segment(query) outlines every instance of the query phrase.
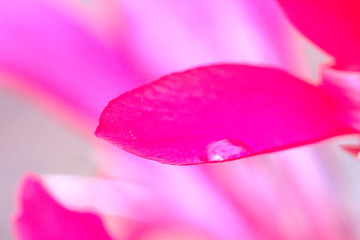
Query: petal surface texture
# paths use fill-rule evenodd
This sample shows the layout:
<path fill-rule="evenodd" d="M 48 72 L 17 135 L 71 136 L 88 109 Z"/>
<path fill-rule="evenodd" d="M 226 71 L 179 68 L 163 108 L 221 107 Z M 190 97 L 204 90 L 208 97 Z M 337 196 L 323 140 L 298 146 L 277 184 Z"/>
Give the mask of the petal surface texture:
<path fill-rule="evenodd" d="M 356 0 L 344 0 L 346 1 L 334 0 L 330 1 L 324 0 L 278 0 L 284 9 L 290 19 L 300 31 L 316 44 L 324 50 L 335 57 L 339 65 L 343 68 L 352 68 L 360 66 L 360 23 L 359 19 L 360 1 Z"/>
<path fill-rule="evenodd" d="M 100 118 L 100 124 L 97 130 L 97 135 L 134 154 L 168 164 L 192 164 L 232 160 L 263 153 L 270 152 L 318 141 L 330 137 L 351 132 L 337 120 L 335 106 L 330 99 L 320 89 L 282 71 L 271 68 L 267 68 L 244 65 L 212 65 L 166 76 L 159 80 L 124 94 L 110 102 Z"/>
<path fill-rule="evenodd" d="M 15 228 L 18 235 L 18 239 L 24 240 L 37 239 L 60 239 L 64 240 L 87 239 L 85 240 L 100 239 L 109 240 L 111 239 L 107 233 L 101 220 L 99 217 L 91 213 L 85 213 L 71 211 L 63 207 L 52 198 L 43 186 L 40 180 L 37 177 L 29 176 L 24 180 L 20 195 L 20 203 L 21 209 L 20 213 L 15 220 Z"/>

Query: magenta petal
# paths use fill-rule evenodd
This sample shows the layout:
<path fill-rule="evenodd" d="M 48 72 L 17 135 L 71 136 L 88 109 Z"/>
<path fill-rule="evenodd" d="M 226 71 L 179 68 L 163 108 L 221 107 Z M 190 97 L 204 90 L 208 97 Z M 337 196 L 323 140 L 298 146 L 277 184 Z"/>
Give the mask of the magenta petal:
<path fill-rule="evenodd" d="M 110 102 L 102 114 L 96 134 L 101 137 L 130 152 L 146 158 L 169 164 L 193 164 L 237 159 L 262 153 L 270 152 L 314 142 L 330 137 L 351 132 L 347 128 L 340 124 L 337 120 L 332 102 L 321 90 L 277 69 L 240 65 L 215 65 L 191 70 L 166 76 L 159 80 L 124 94 Z"/>
<path fill-rule="evenodd" d="M 24 180 L 19 198 L 20 201 L 21 211 L 14 221 L 16 233 L 19 239 L 25 240 L 36 239 L 50 239 L 73 240 L 84 239 L 88 240 L 93 239 L 95 240 L 99 239 L 110 240 L 110 237 L 106 231 L 100 218 L 92 213 L 85 213 L 75 212 L 65 209 L 54 200 L 47 192 L 38 178 L 32 176 L 28 176 Z"/>
<path fill-rule="evenodd" d="M 335 57 L 340 68 L 349 68 L 360 67 L 360 23 L 359 19 L 360 5 L 360 1 L 356 0 L 334 0 L 330 1 L 326 0 L 278 0 L 284 9 L 290 19 L 301 32 L 324 50 Z"/>

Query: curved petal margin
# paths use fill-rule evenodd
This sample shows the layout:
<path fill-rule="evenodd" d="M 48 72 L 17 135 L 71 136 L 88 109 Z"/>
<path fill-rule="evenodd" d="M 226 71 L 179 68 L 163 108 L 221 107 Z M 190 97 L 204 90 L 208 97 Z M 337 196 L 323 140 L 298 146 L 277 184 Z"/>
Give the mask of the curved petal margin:
<path fill-rule="evenodd" d="M 28 175 L 24 178 L 19 196 L 19 200 L 21 211 L 15 216 L 14 223 L 14 228 L 16 233 L 17 239 L 27 240 L 34 239 L 52 239 L 71 240 L 80 239 L 93 240 L 98 239 L 111 240 L 100 218 L 94 214 L 90 213 L 83 213 L 71 211 L 64 208 L 54 200 L 42 185 L 40 178 Z"/>
<path fill-rule="evenodd" d="M 330 1 L 326 0 L 278 0 L 289 18 L 298 29 L 307 37 L 324 50 L 336 58 L 337 67 L 343 69 L 360 69 L 360 23 L 359 19 L 360 1 L 356 0 L 334 0 Z"/>
<path fill-rule="evenodd" d="M 126 93 L 111 101 L 101 115 L 96 135 L 136 155 L 168 164 L 183 165 L 232 160 L 315 142 L 330 137 L 347 133 L 351 131 L 337 120 L 335 105 L 329 97 L 320 89 L 282 71 L 271 68 L 242 65 L 232 65 L 228 64 L 196 68 L 185 72 L 177 73 L 166 76 L 157 81 Z"/>

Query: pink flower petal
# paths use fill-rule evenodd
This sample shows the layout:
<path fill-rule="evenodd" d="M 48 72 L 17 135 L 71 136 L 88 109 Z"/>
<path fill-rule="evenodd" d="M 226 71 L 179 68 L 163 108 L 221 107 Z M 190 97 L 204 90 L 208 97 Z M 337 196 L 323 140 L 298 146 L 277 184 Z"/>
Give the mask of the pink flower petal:
<path fill-rule="evenodd" d="M 324 50 L 335 57 L 339 68 L 360 68 L 360 23 L 359 19 L 360 5 L 360 1 L 356 0 L 334 0 L 330 1 L 324 0 L 278 0 L 284 9 L 290 19 L 300 31 L 316 44 Z"/>
<path fill-rule="evenodd" d="M 230 160 L 270 152 L 314 142 L 334 136 L 348 133 L 350 130 L 339 123 L 331 100 L 319 89 L 300 80 L 286 73 L 276 69 L 242 65 L 215 65 L 193 69 L 185 72 L 172 74 L 150 84 L 124 94 L 110 102 L 102 114 L 96 135 L 134 154 L 168 164 L 192 164 Z"/>
<path fill-rule="evenodd" d="M 39 179 L 33 176 L 27 176 L 23 182 L 20 195 L 20 206 L 21 210 L 19 215 L 17 215 L 14 222 L 15 226 L 15 230 L 19 239 L 25 240 L 36 239 L 57 239 L 61 240 L 96 239 L 111 239 L 106 231 L 100 218 L 92 213 L 85 213 L 75 212 L 65 209 L 60 205 L 49 195 Z"/>

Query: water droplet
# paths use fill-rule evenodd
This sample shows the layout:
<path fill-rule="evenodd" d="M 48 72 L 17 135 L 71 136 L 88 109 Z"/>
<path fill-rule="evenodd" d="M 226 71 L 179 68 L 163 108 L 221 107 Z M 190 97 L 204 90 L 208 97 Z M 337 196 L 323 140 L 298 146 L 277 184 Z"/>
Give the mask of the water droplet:
<path fill-rule="evenodd" d="M 346 151 L 355 157 L 359 159 L 360 159 L 360 145 L 356 146 L 357 145 L 342 145 L 341 147 Z"/>
<path fill-rule="evenodd" d="M 240 141 L 232 139 L 225 139 L 210 143 L 207 148 L 207 160 L 210 161 L 222 161 L 239 158 L 252 154 L 253 152 L 247 145 Z"/>

